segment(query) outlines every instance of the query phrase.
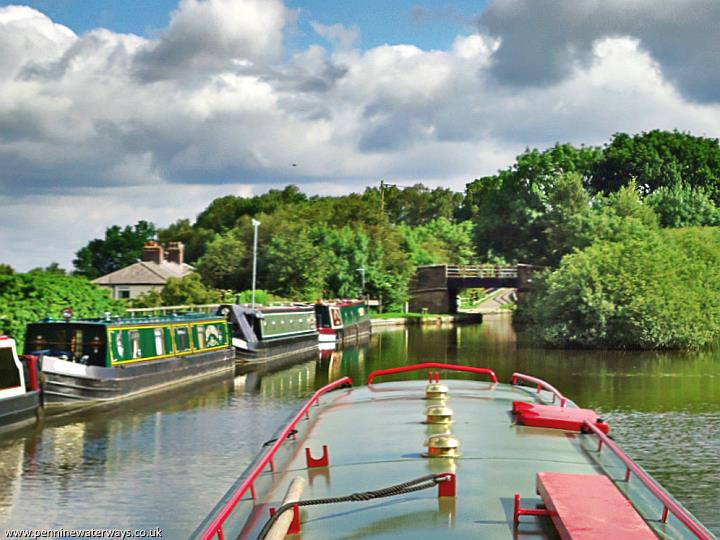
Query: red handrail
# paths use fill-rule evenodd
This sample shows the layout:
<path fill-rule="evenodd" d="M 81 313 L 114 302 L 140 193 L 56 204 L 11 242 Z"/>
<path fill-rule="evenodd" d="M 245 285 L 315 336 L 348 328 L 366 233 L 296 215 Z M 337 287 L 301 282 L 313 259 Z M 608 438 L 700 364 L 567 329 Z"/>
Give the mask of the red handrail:
<path fill-rule="evenodd" d="M 431 362 L 411 365 L 374 371 L 369 375 L 367 382 L 368 385 L 372 384 L 374 378 L 379 376 L 397 373 L 420 370 L 431 368 L 438 369 L 444 369 L 454 371 L 462 371 L 481 374 L 485 374 L 490 376 L 493 383 L 498 383 L 497 375 L 491 369 L 474 367 L 469 366 L 440 363 Z"/>
<path fill-rule="evenodd" d="M 512 374 L 512 384 L 516 385 L 519 379 L 521 380 L 532 383 L 537 385 L 538 393 L 543 389 L 550 391 L 553 395 L 553 403 L 556 397 L 559 398 L 561 407 L 565 407 L 568 399 L 558 390 L 553 386 L 541 379 L 517 372 Z"/>
<path fill-rule="evenodd" d="M 217 535 L 220 540 L 224 540 L 223 526 L 226 521 L 244 495 L 250 490 L 253 498 L 255 498 L 254 482 L 268 464 L 274 469 L 273 458 L 278 450 L 287 439 L 297 424 L 307 412 L 314 403 L 319 403 L 319 397 L 323 394 L 347 384 L 352 385 L 351 377 L 344 377 L 318 389 L 280 434 L 270 449 L 235 492 L 231 498 L 218 515 L 208 526 L 199 538 L 203 540 L 210 540 Z"/>
<path fill-rule="evenodd" d="M 599 440 L 598 452 L 600 452 L 604 443 L 626 466 L 625 480 L 629 481 L 632 472 L 663 505 L 663 513 L 661 520 L 664 524 L 667 520 L 669 511 L 680 521 L 700 540 L 715 540 L 715 537 L 704 528 L 690 513 L 681 506 L 647 473 L 626 454 L 620 447 L 595 425 L 586 421 L 584 425 L 585 429 L 593 433 Z"/>

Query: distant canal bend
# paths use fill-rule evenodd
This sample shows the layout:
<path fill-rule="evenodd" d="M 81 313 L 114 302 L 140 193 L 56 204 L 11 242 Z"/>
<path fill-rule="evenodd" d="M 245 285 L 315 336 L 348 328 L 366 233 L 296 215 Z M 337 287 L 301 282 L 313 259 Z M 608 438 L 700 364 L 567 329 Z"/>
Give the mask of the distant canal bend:
<path fill-rule="evenodd" d="M 174 396 L 153 397 L 126 405 L 46 422 L 43 427 L 0 436 L 0 523 L 3 528 L 92 528 L 163 529 L 165 538 L 184 538 L 201 521 L 280 423 L 316 388 L 345 374 L 361 384 L 372 370 L 402 365 L 412 361 L 464 362 L 492 368 L 504 382 L 517 370 L 545 378 L 579 404 L 600 410 L 625 450 L 647 469 L 716 534 L 720 534 L 720 517 L 717 512 L 720 490 L 720 351 L 690 353 L 654 353 L 550 351 L 520 345 L 508 319 L 488 317 L 482 326 L 413 328 L 377 333 L 366 346 L 350 348 L 319 360 L 315 358 L 274 373 L 252 374 L 184 389 Z"/>

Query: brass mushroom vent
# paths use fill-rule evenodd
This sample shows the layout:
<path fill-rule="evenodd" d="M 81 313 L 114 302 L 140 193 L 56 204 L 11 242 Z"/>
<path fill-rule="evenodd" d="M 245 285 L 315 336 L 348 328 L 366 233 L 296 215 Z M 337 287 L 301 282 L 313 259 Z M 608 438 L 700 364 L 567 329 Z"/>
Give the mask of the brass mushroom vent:
<path fill-rule="evenodd" d="M 427 440 L 425 444 L 428 450 L 424 455 L 425 457 L 436 458 L 452 458 L 460 456 L 459 450 L 460 444 L 459 440 L 450 433 L 431 435 Z"/>

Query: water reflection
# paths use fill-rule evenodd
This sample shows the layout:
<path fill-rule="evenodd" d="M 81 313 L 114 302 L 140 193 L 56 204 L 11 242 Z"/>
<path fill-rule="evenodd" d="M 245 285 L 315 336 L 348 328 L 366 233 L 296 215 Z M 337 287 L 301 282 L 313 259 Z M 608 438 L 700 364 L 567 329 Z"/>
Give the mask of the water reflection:
<path fill-rule="evenodd" d="M 599 409 L 611 423 L 615 435 L 627 450 L 716 532 L 720 530 L 720 520 L 713 514 L 720 496 L 720 366 L 716 350 L 692 353 L 651 353 L 546 351 L 528 346 L 514 331 L 506 318 L 488 318 L 482 326 L 446 327 L 416 327 L 376 333 L 365 343 L 337 351 L 324 351 L 312 357 L 296 359 L 289 365 L 209 382 L 117 406 L 49 420 L 35 427 L 6 436 L 0 443 L 0 522 L 9 527 L 88 527 L 111 526 L 134 528 L 163 527 L 166 537 L 181 538 L 195 527 L 290 413 L 317 388 L 346 374 L 362 385 L 372 370 L 419 362 L 461 362 L 493 368 L 502 380 L 508 380 L 514 371 L 526 372 L 549 380 L 580 405 Z"/>

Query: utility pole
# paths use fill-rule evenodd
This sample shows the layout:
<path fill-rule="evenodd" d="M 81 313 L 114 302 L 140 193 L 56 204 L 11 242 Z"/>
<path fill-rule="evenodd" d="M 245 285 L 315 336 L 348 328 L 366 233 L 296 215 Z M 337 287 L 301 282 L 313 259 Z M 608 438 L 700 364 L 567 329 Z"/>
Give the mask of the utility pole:
<path fill-rule="evenodd" d="M 383 180 L 381 180 L 380 183 L 380 189 L 381 209 L 381 215 L 384 214 L 384 187 L 385 185 Z"/>
<path fill-rule="evenodd" d="M 253 253 L 252 285 L 252 307 L 255 308 L 256 288 L 256 281 L 257 259 L 257 251 L 258 233 L 258 229 L 261 223 L 257 220 L 253 218 L 252 220 L 252 224 L 254 228 Z"/>

